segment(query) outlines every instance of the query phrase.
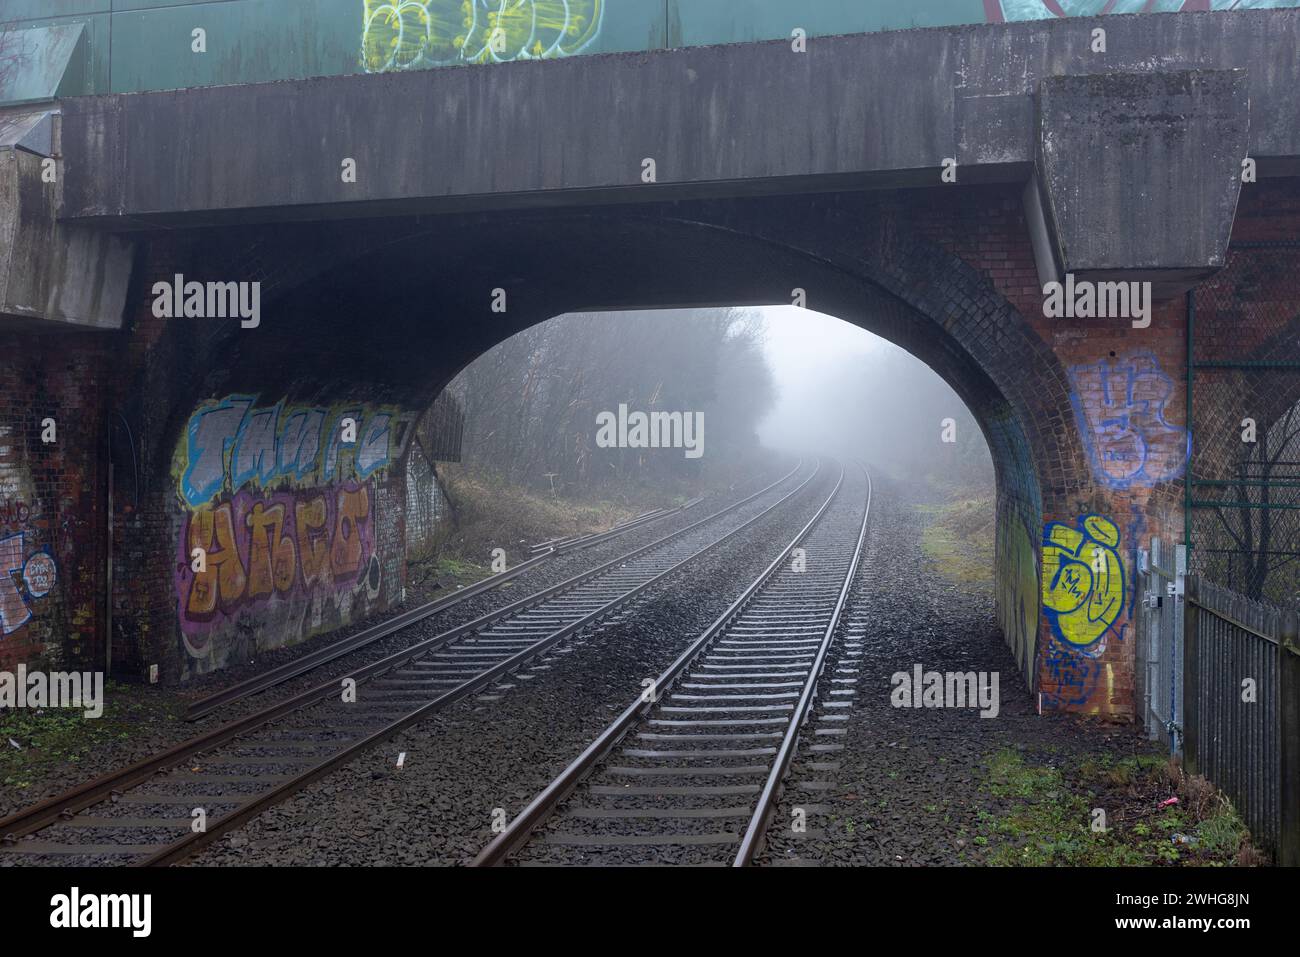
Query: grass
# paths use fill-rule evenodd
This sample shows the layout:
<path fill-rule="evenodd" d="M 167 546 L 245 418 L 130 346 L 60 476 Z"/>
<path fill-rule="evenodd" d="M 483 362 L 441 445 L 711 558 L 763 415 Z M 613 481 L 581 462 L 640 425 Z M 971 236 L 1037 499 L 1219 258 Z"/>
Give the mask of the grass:
<path fill-rule="evenodd" d="M 172 707 L 143 689 L 107 680 L 104 691 L 105 705 L 103 714 L 97 719 L 87 719 L 81 709 L 14 709 L 0 712 L 0 785 L 7 789 L 25 790 L 56 767 L 78 764 L 93 751 L 118 741 L 129 740 L 141 725 L 175 719 Z"/>
<path fill-rule="evenodd" d="M 618 522 L 667 503 L 661 502 L 617 502 L 606 500 L 574 501 L 494 482 L 463 467 L 447 466 L 441 473 L 448 498 L 453 504 L 455 530 L 443 551 L 444 558 L 474 566 L 490 566 L 493 548 L 504 548 L 508 564 L 512 566 L 526 559 L 530 545 L 559 537 L 607 530 Z"/>
<path fill-rule="evenodd" d="M 439 475 L 452 509 L 454 529 L 434 555 L 408 561 L 408 584 L 419 588 L 434 579 L 440 587 L 453 589 L 470 585 L 492 575 L 493 550 L 503 549 L 507 569 L 529 559 L 531 546 L 552 539 L 607 530 L 617 523 L 666 503 L 660 501 L 626 502 L 595 500 L 577 502 L 494 481 L 489 477 L 459 465 L 443 465 Z"/>
<path fill-rule="evenodd" d="M 930 519 L 922 533 L 921 546 L 926 557 L 933 562 L 942 577 L 964 584 L 991 584 L 994 577 L 994 538 L 992 526 L 994 515 L 992 500 L 985 498 L 956 498 L 944 504 L 919 506 L 920 511 Z"/>
<path fill-rule="evenodd" d="M 985 863 L 1004 866 L 1248 865 L 1262 863 L 1265 858 L 1250 845 L 1249 833 L 1228 801 L 1203 778 L 1188 775 L 1165 757 L 1152 755 L 1090 757 L 1079 762 L 1041 763 L 1029 761 L 1019 751 L 1004 749 L 985 758 L 986 773 L 979 791 L 1003 805 L 999 814 L 981 812 L 975 845 L 986 847 Z"/>
<path fill-rule="evenodd" d="M 983 790 L 994 797 L 1012 799 L 1008 814 L 984 819 L 974 844 L 990 847 L 987 862 L 996 866 L 1020 865 L 1111 866 L 1142 863 L 1137 858 L 1091 827 L 1091 809 L 1083 797 L 1067 788 L 1060 770 L 1054 767 L 1026 764 L 1020 754 L 1011 750 L 1002 750 L 988 759 L 988 773 Z"/>

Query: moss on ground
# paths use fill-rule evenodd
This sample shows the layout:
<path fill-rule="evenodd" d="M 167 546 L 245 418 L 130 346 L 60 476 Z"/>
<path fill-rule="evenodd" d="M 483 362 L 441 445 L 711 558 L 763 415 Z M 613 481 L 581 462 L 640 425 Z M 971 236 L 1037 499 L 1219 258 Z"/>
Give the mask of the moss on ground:
<path fill-rule="evenodd" d="M 1106 754 L 1075 762 L 1054 757 L 1031 761 L 1018 751 L 1005 749 L 988 756 L 980 792 L 1001 804 L 996 813 L 982 811 L 975 844 L 988 850 L 983 860 L 992 865 L 1030 866 L 1253 865 L 1266 860 L 1251 844 L 1249 833 L 1228 800 L 1203 778 L 1185 774 L 1179 766 L 1163 756 L 1142 755 L 1119 758 Z"/>
<path fill-rule="evenodd" d="M 139 687 L 108 681 L 104 687 L 104 713 L 98 718 L 86 718 L 80 709 L 10 709 L 0 712 L 0 786 L 18 791 L 26 790 L 56 766 L 76 765 L 95 749 L 131 739 L 141 726 L 176 720 L 179 706 L 173 699 Z"/>

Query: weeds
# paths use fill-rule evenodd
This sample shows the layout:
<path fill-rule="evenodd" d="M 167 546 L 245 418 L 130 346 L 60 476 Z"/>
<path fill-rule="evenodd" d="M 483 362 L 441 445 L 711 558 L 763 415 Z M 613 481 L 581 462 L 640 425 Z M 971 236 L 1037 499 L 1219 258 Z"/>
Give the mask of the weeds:
<path fill-rule="evenodd" d="M 1205 778 L 1186 774 L 1178 763 L 1160 755 L 1117 756 L 1108 754 L 1090 756 L 1073 766 L 1056 758 L 1053 765 L 1033 764 L 1017 751 L 1005 749 L 988 756 L 981 792 L 1004 803 L 1001 814 L 983 810 L 978 815 L 980 836 L 987 839 L 987 862 L 997 865 L 1051 865 L 1092 866 L 1163 865 L 1254 866 L 1268 861 L 1250 842 L 1249 833 L 1229 801 Z"/>

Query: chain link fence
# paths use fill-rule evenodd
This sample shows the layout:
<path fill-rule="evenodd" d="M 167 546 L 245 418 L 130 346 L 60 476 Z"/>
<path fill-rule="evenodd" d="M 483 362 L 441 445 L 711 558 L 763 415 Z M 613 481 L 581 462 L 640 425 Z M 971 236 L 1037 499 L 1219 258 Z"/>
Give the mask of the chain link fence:
<path fill-rule="evenodd" d="M 1300 606 L 1300 241 L 1233 244 L 1227 267 L 1189 296 L 1188 416 L 1195 437 L 1187 484 L 1187 537 L 1192 571 L 1251 600 L 1282 608 Z"/>

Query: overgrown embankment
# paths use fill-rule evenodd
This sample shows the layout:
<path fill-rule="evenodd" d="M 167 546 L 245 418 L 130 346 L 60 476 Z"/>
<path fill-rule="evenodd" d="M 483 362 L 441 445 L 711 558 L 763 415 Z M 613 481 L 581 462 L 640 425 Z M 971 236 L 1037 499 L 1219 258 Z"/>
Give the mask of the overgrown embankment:
<path fill-rule="evenodd" d="M 1186 774 L 1176 762 L 1161 754 L 1137 754 L 1121 757 L 1107 750 L 1081 757 L 1051 750 L 1035 754 L 1005 748 L 986 757 L 980 788 L 983 803 L 973 835 L 965 832 L 970 860 L 996 865 L 1132 866 L 1137 865 L 1254 865 L 1268 860 L 1251 844 L 1249 832 L 1228 800 L 1205 778 Z"/>
<path fill-rule="evenodd" d="M 878 481 L 862 574 L 846 612 L 860 634 L 833 671 L 839 700 L 819 717 L 817 750 L 800 749 L 776 821 L 793 821 L 796 807 L 806 815 L 807 831 L 773 827 L 761 862 L 874 865 L 1220 866 L 1258 864 L 1264 860 L 1226 799 L 1204 779 L 1187 776 L 1137 728 L 1071 714 L 1040 714 L 998 629 L 993 599 L 991 549 L 981 552 L 979 510 L 958 500 L 938 502 L 919 481 Z M 897 689 L 918 668 L 924 673 L 972 675 L 985 698 L 974 702 L 944 695 L 899 700 Z"/>
<path fill-rule="evenodd" d="M 920 544 L 925 557 L 934 563 L 936 571 L 943 577 L 956 583 L 971 586 L 990 586 L 994 579 L 994 526 L 995 508 L 993 498 L 976 490 L 953 490 L 939 503 L 917 505 L 918 511 L 926 522 Z"/>
<path fill-rule="evenodd" d="M 605 531 L 618 523 L 655 508 L 679 503 L 689 497 L 685 494 L 626 487 L 621 497 L 577 500 L 537 492 L 495 480 L 481 472 L 454 464 L 440 467 L 440 477 L 451 513 L 451 533 L 435 559 L 410 563 L 409 579 L 413 586 L 435 578 L 443 588 L 467 585 L 491 574 L 493 549 L 504 549 L 507 564 L 512 566 L 528 558 L 531 545 L 557 538 Z"/>

